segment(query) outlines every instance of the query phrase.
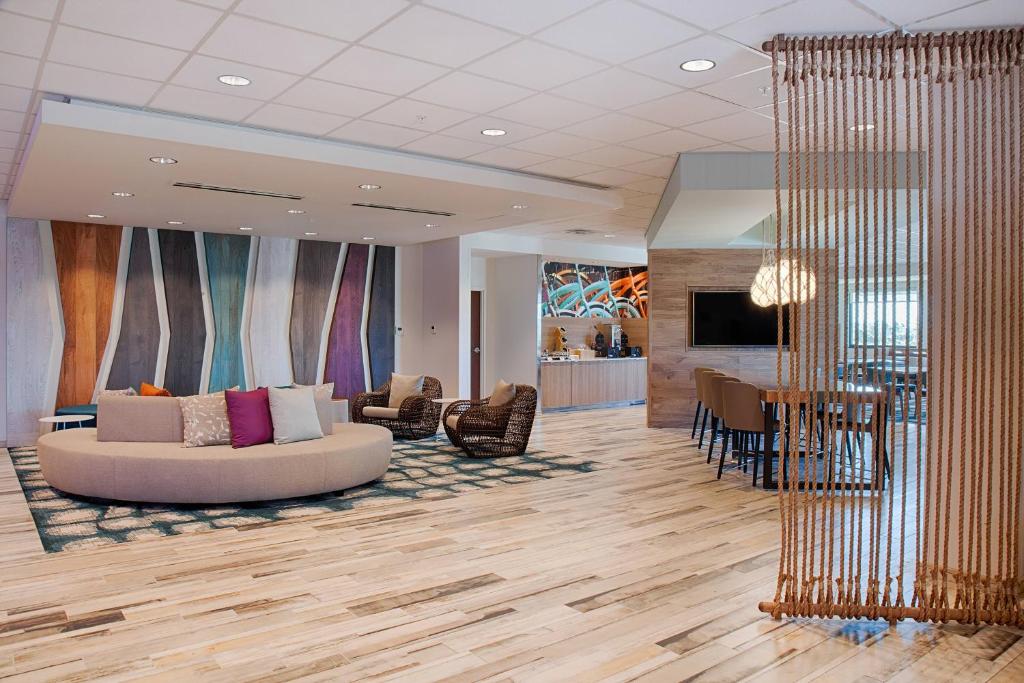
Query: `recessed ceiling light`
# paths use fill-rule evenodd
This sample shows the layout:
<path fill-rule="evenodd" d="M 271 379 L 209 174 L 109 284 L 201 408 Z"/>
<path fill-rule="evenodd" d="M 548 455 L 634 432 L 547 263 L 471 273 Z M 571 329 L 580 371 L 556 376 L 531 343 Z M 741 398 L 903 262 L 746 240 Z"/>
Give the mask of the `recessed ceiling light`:
<path fill-rule="evenodd" d="M 606 238 L 613 238 L 617 236 L 614 234 L 604 234 L 603 237 Z"/>
<path fill-rule="evenodd" d="M 288 208 L 287 213 L 295 215 L 302 214 L 306 213 L 305 212 L 305 211 L 301 209 L 289 209 Z"/>
<path fill-rule="evenodd" d="M 252 231 L 253 229 L 252 227 L 246 226 L 241 226 L 240 225 L 239 230 L 244 231 Z"/>
<path fill-rule="evenodd" d="M 236 87 L 247 86 L 251 84 L 251 80 L 243 76 L 227 74 L 218 77 L 218 81 L 226 85 Z"/>
<path fill-rule="evenodd" d="M 105 218 L 105 215 L 92 213 L 87 215 L 88 218 L 97 219 L 101 219 Z"/>
<path fill-rule="evenodd" d="M 365 183 L 358 185 L 359 189 L 368 191 L 372 191 L 381 189 L 381 185 Z"/>
<path fill-rule="evenodd" d="M 514 204 L 510 207 L 514 210 L 522 210 L 528 208 L 528 205 L 524 204 Z"/>
<path fill-rule="evenodd" d="M 167 223 L 169 225 L 184 225 L 184 222 L 179 220 L 168 220 Z"/>
<path fill-rule="evenodd" d="M 361 238 L 366 241 L 370 241 L 375 240 L 375 237 L 369 236 L 365 236 Z"/>
<path fill-rule="evenodd" d="M 494 128 L 492 129 L 485 129 L 481 130 L 481 134 L 488 136 L 503 136 L 507 134 L 507 130 Z"/>
<path fill-rule="evenodd" d="M 849 130 L 853 132 L 864 132 L 872 130 L 875 128 L 875 124 L 867 123 L 865 124 L 861 124 L 855 125 L 850 127 Z"/>
<path fill-rule="evenodd" d="M 307 236 L 315 236 L 319 234 L 316 232 L 305 232 L 304 234 Z"/>
<path fill-rule="evenodd" d="M 159 156 L 155 156 L 148 159 L 153 163 L 163 165 L 169 165 L 179 163 L 176 159 L 169 157 Z"/>
<path fill-rule="evenodd" d="M 714 61 L 706 59 L 696 59 L 684 61 L 680 65 L 680 69 L 689 72 L 701 72 L 709 70 L 715 67 L 717 65 Z"/>
<path fill-rule="evenodd" d="M 429 223 L 425 224 L 425 227 L 430 228 L 435 228 L 439 227 L 439 224 L 432 223 Z"/>
<path fill-rule="evenodd" d="M 132 197 L 135 195 L 130 192 L 120 191 L 116 191 L 111 193 L 114 197 L 125 198 Z"/>

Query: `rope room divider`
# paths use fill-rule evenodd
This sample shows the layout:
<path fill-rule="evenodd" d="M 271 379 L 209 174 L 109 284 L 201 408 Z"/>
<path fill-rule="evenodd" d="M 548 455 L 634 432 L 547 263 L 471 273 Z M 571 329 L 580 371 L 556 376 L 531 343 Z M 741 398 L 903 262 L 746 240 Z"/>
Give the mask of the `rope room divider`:
<path fill-rule="evenodd" d="M 1022 558 L 1022 451 L 1024 447 L 1024 269 L 1024 178 L 1022 174 L 1022 72 L 1024 29 L 910 36 L 795 38 L 777 37 L 763 48 L 772 55 L 775 132 L 776 216 L 774 302 L 779 304 L 777 399 L 781 552 L 776 596 L 759 607 L 772 615 L 938 621 L 1024 625 L 1024 562 Z M 783 346 L 783 306 L 789 306 L 789 345 Z"/>

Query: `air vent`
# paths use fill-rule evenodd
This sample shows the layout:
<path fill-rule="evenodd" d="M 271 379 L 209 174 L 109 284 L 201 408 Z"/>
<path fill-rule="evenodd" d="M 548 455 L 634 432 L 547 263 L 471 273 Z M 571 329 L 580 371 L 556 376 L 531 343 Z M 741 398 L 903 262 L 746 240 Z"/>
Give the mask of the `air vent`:
<path fill-rule="evenodd" d="M 450 217 L 455 215 L 454 213 L 441 211 L 422 209 L 407 207 L 403 207 L 384 205 L 369 203 L 353 203 L 352 206 L 386 210 L 440 216 Z"/>
<path fill-rule="evenodd" d="M 578 228 L 576 229 L 569 229 L 564 232 L 567 234 L 582 236 L 596 234 L 597 231 L 589 229 Z"/>
<path fill-rule="evenodd" d="M 273 198 L 296 200 L 300 200 L 304 198 L 298 195 L 265 191 L 209 185 L 199 183 L 187 182 L 175 182 L 173 186 L 178 187 L 220 192 L 239 194 L 254 196 Z"/>

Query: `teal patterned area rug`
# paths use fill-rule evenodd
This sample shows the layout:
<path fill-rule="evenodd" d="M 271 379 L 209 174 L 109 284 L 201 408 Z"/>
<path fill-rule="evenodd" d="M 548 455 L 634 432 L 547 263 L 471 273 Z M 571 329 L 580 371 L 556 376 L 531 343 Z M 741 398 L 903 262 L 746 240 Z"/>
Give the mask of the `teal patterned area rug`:
<path fill-rule="evenodd" d="M 389 470 L 381 480 L 352 489 L 308 497 L 226 505 L 180 505 L 127 503 L 73 496 L 49 487 L 41 475 L 35 448 L 12 448 L 9 452 L 44 548 L 49 552 L 101 546 L 152 537 L 207 531 L 220 528 L 240 527 L 368 506 L 385 506 L 393 502 L 421 499 L 443 499 L 471 491 L 517 484 L 593 471 L 600 467 L 597 463 L 580 458 L 539 451 L 528 452 L 522 456 L 488 460 L 468 458 L 442 437 L 416 442 L 396 442 Z"/>

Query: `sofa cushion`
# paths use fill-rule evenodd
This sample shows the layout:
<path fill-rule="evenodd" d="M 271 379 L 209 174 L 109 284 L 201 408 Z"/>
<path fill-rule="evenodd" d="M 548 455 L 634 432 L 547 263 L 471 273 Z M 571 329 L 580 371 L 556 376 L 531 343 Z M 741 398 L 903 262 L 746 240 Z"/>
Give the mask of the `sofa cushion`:
<path fill-rule="evenodd" d="M 171 397 L 170 391 L 165 388 L 156 386 L 150 383 L 142 382 L 140 388 L 140 395 L 146 397 Z"/>
<path fill-rule="evenodd" d="M 178 398 L 182 414 L 184 430 L 184 446 L 189 447 L 209 446 L 231 444 L 231 433 L 224 391 L 214 393 Z"/>
<path fill-rule="evenodd" d="M 378 418 L 397 419 L 399 416 L 399 408 L 384 407 L 378 406 L 365 406 L 362 411 L 364 416 L 369 417 Z"/>
<path fill-rule="evenodd" d="M 252 391 L 226 391 L 225 395 L 231 432 L 231 445 L 235 448 L 241 448 L 273 441 L 273 427 L 269 404 L 269 393 L 265 386 Z"/>
<path fill-rule="evenodd" d="M 183 442 L 183 423 L 182 412 L 177 399 L 168 397 L 106 396 L 101 395 L 98 400 L 97 417 L 97 441 L 149 442 Z"/>
<path fill-rule="evenodd" d="M 405 399 L 412 396 L 418 396 L 422 394 L 424 382 L 424 375 L 403 375 L 392 372 L 389 399 L 389 408 L 400 408 Z"/>
<path fill-rule="evenodd" d="M 506 405 L 514 399 L 516 394 L 516 388 L 514 384 L 507 383 L 503 379 L 499 379 L 496 384 L 488 400 L 488 405 L 494 407 Z"/>
<path fill-rule="evenodd" d="M 314 391 L 311 387 L 291 387 L 287 388 L 269 388 L 269 403 L 273 426 L 275 444 L 283 444 L 322 438 L 323 434 L 317 413 Z"/>

